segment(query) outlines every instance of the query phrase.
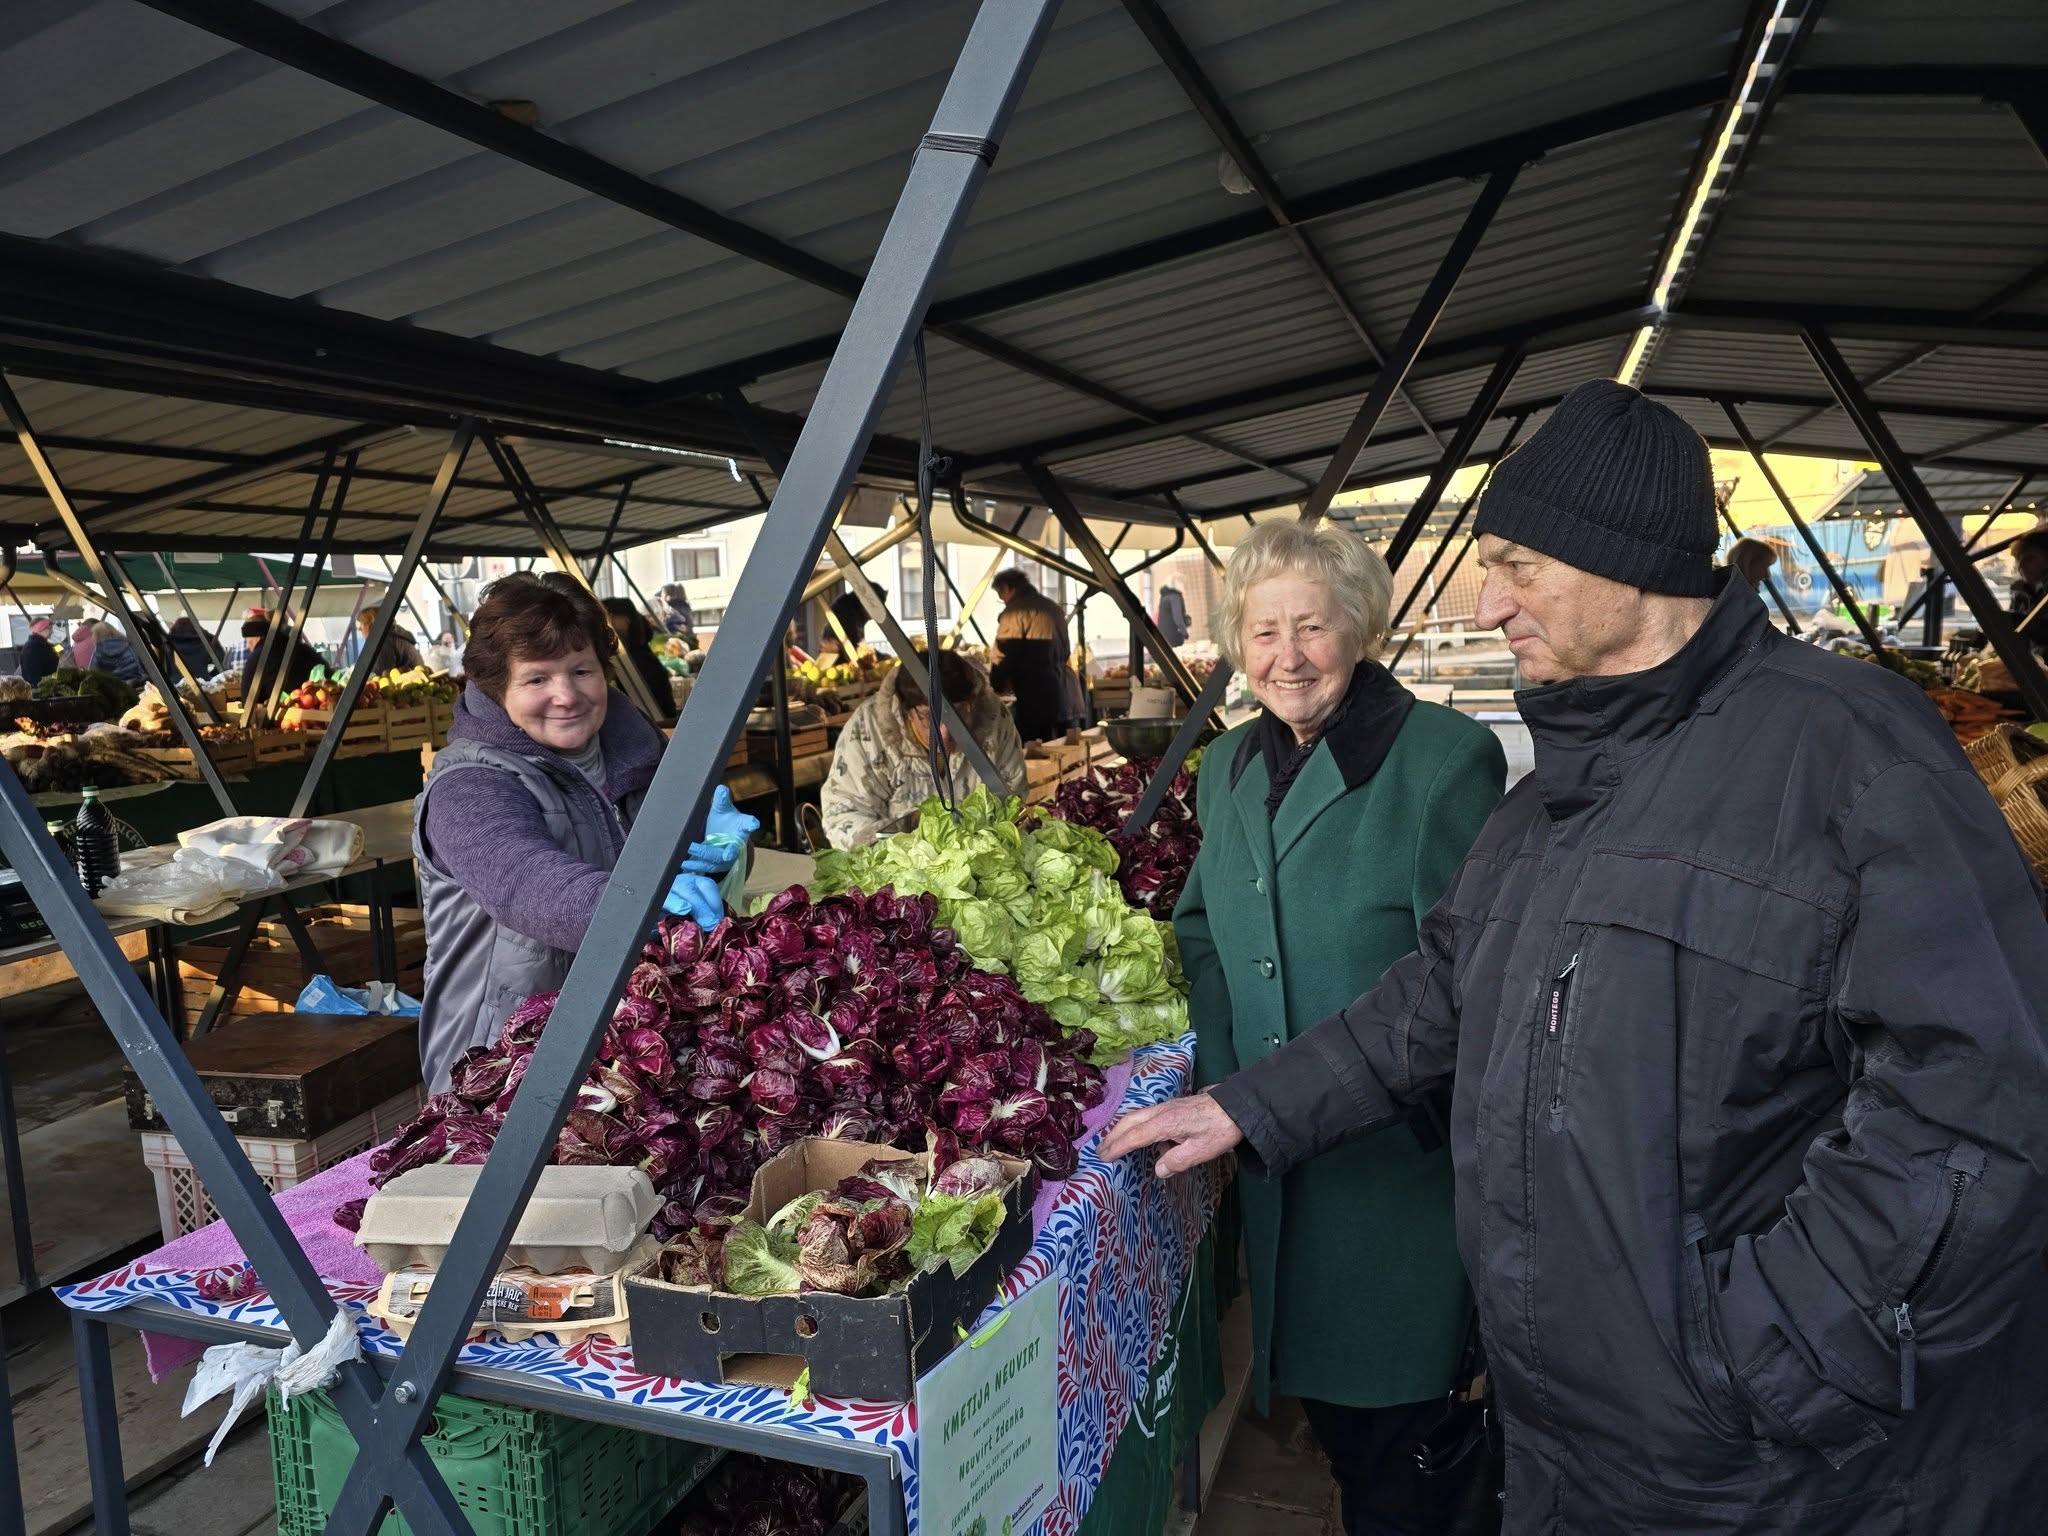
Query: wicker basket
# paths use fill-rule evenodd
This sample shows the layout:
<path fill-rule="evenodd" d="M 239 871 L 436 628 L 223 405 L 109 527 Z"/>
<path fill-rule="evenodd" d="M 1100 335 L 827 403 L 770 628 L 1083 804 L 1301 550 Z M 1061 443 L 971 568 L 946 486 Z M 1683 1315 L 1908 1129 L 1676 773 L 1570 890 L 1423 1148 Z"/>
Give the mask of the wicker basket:
<path fill-rule="evenodd" d="M 2048 880 L 2048 743 L 2015 725 L 2001 725 L 1969 745 L 1965 750 L 1973 766 L 1986 783 L 2023 850 L 2043 878 Z"/>

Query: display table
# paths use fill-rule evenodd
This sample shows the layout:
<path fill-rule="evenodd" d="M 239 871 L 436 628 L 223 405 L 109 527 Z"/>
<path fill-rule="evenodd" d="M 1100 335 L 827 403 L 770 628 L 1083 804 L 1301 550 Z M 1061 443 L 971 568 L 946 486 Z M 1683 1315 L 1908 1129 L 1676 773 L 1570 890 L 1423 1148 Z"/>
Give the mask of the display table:
<path fill-rule="evenodd" d="M 1071 1536 L 1078 1532 L 1134 1409 L 1145 1408 L 1149 1435 L 1164 1398 L 1153 1369 L 1163 1344 L 1187 1324 L 1197 1254 L 1213 1208 L 1214 1177 L 1208 1169 L 1163 1183 L 1151 1176 L 1149 1158 L 1107 1164 L 1094 1155 L 1095 1130 L 1083 1141 L 1077 1173 L 1041 1201 L 1037 1238 L 988 1315 L 1041 1279 L 1060 1285 L 1058 1494 L 1031 1536 Z M 867 1479 L 872 1536 L 917 1532 L 919 1433 L 914 1405 L 821 1399 L 800 1406 L 773 1388 L 718 1385 L 644 1375 L 635 1370 L 628 1350 L 600 1337 L 563 1350 L 542 1339 L 515 1345 L 487 1339 L 461 1349 L 451 1386 L 462 1393 L 853 1473 Z M 153 1253 L 105 1276 L 57 1292 L 81 1317 L 204 1341 L 255 1339 L 277 1345 L 286 1337 L 278 1314 L 263 1292 L 232 1303 L 211 1303 L 199 1294 L 191 1257 L 171 1264 Z M 1181 1041 L 1142 1049 L 1133 1061 L 1120 1109 L 1159 1103 L 1188 1090 L 1194 1040 Z M 386 1367 L 401 1349 L 394 1334 L 359 1318 L 366 1355 Z M 280 1198 L 280 1208 L 318 1200 L 322 1180 L 345 1188 L 346 1163 Z M 374 1285 L 329 1283 L 338 1299 L 359 1307 Z M 308 1233 L 308 1249 L 319 1264 L 317 1234 Z"/>

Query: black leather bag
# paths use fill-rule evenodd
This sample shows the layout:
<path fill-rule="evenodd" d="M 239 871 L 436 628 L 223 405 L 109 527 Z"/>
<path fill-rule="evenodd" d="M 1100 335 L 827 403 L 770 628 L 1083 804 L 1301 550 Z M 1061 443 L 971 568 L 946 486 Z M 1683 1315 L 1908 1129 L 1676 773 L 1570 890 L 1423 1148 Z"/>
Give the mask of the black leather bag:
<path fill-rule="evenodd" d="M 1417 1443 L 1413 1452 L 1427 1530 L 1438 1536 L 1498 1536 L 1503 1522 L 1504 1450 L 1490 1387 L 1475 1395 L 1473 1387 L 1484 1379 L 1484 1358 L 1475 1317 L 1468 1336 L 1464 1360 L 1441 1419 Z"/>

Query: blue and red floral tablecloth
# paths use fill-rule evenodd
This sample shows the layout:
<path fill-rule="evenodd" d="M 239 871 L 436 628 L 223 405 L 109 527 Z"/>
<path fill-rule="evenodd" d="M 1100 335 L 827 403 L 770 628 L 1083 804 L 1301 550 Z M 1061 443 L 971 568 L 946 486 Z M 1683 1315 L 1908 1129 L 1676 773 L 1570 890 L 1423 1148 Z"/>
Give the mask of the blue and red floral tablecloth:
<path fill-rule="evenodd" d="M 1142 1395 L 1212 1210 L 1213 1178 L 1207 1170 L 1163 1183 L 1152 1176 L 1146 1158 L 1107 1164 L 1095 1156 L 1093 1134 L 1082 1145 L 1078 1171 L 1061 1189 L 1031 1248 L 989 1314 L 1033 1283 L 1054 1276 L 1061 1287 L 1062 1328 L 1058 1351 L 1060 1492 L 1049 1511 L 1027 1536 L 1074 1536 L 1133 1407 Z M 489 1339 L 464 1346 L 461 1363 L 520 1371 L 563 1388 L 602 1398 L 669 1408 L 681 1416 L 786 1427 L 889 1447 L 902 1465 L 910 1533 L 918 1532 L 918 1429 L 914 1405 L 816 1399 L 801 1407 L 773 1388 L 709 1384 L 637 1373 L 627 1348 L 600 1337 L 562 1349 L 541 1340 L 515 1344 Z M 144 1298 L 201 1316 L 285 1331 L 266 1293 L 217 1304 L 200 1295 L 193 1272 L 150 1256 L 57 1294 L 74 1310 L 111 1312 Z M 1124 1110 L 1162 1102 L 1187 1090 L 1192 1073 L 1193 1037 L 1139 1051 L 1121 1104 Z M 393 1333 L 359 1314 L 358 1325 L 366 1352 L 396 1357 L 402 1345 Z M 334 1284 L 336 1297 L 357 1307 L 375 1294 L 375 1286 Z"/>

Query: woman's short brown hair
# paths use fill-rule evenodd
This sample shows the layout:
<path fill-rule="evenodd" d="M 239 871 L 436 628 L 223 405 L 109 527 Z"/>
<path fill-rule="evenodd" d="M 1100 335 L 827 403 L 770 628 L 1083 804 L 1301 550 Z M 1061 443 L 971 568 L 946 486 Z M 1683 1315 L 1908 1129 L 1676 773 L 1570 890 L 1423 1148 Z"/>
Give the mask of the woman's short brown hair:
<path fill-rule="evenodd" d="M 488 585 L 472 620 L 463 659 L 464 675 L 501 703 L 510 671 L 518 659 L 551 660 L 587 646 L 604 662 L 617 652 L 617 636 L 603 607 L 581 584 L 565 574 L 514 573 Z"/>
<path fill-rule="evenodd" d="M 963 708 L 978 692 L 978 675 L 974 664 L 954 651 L 942 649 L 939 654 L 939 679 L 944 698 L 958 709 Z M 908 669 L 898 666 L 890 680 L 891 687 L 901 709 L 907 712 L 926 707 L 928 701 L 925 693 Z"/>

